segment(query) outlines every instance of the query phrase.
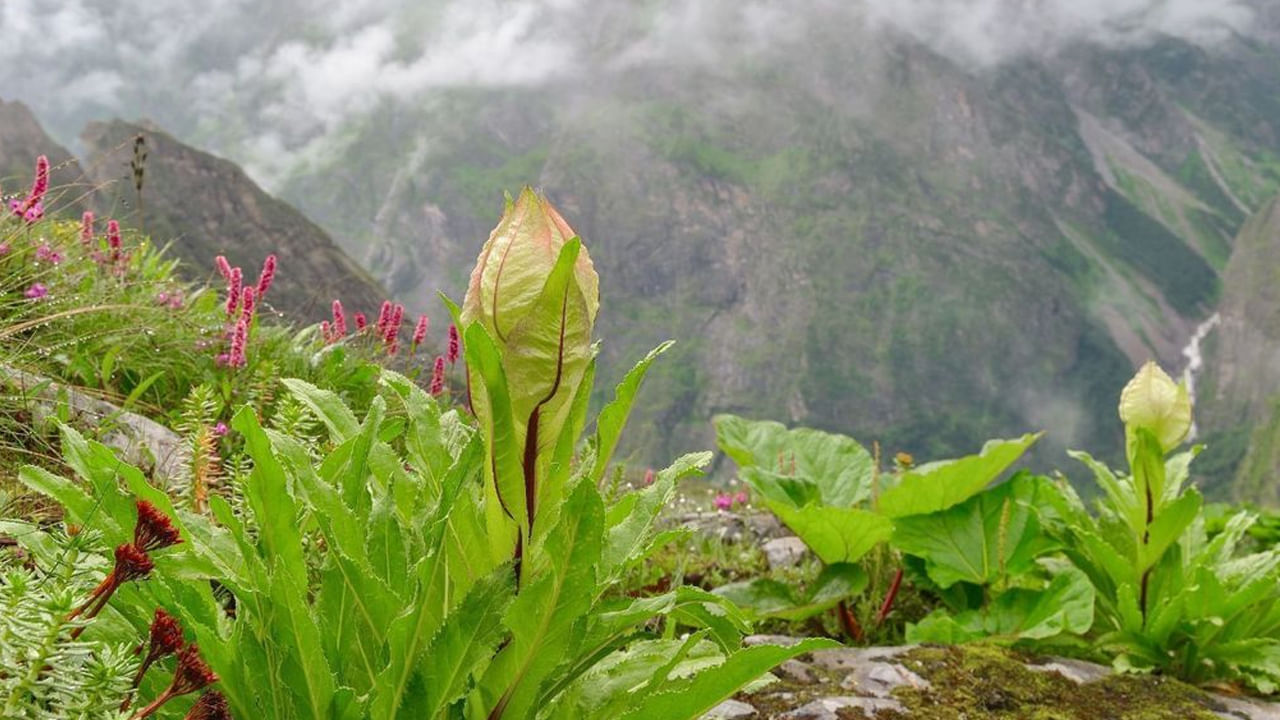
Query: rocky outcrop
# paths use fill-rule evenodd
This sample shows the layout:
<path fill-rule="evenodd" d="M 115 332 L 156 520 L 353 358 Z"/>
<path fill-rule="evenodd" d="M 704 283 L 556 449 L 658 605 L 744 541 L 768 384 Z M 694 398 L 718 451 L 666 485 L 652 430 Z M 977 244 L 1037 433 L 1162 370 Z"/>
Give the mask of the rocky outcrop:
<path fill-rule="evenodd" d="M 169 244 L 171 254 L 185 261 L 180 271 L 197 280 L 210 277 L 214 256 L 225 255 L 233 266 L 240 265 L 254 278 L 266 254 L 275 252 L 279 259 L 279 271 L 267 303 L 302 321 L 315 322 L 326 316 L 333 299 L 342 299 L 349 309 L 375 309 L 386 296 L 379 284 L 335 244 L 325 231 L 288 205 L 267 194 L 236 165 L 183 144 L 155 128 L 117 121 L 88 124 L 81 137 L 87 151 L 85 166 L 88 179 L 99 188 L 91 201 L 101 214 L 115 216 L 151 235 L 156 242 Z M 130 168 L 136 136 L 143 135 L 146 143 L 142 199 L 139 204 Z"/>
<path fill-rule="evenodd" d="M 1065 720 L 1089 720 L 1095 718 L 1177 718 L 1181 720 L 1280 720 L 1280 706 L 1257 699 L 1205 692 L 1163 677 L 1113 674 L 1109 667 L 1073 659 L 1034 657 L 994 647 L 901 646 L 823 650 L 803 657 L 773 671 L 774 681 L 760 684 L 711 710 L 703 720 L 852 720 L 856 718 L 899 720 L 1061 718 Z M 745 644 L 786 644 L 794 639 L 777 636 L 746 637 Z"/>

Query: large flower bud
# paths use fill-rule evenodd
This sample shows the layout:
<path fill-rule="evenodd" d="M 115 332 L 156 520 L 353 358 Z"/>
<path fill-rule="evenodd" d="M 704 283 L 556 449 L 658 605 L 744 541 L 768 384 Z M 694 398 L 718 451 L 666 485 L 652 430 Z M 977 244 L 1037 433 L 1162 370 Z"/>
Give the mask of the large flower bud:
<path fill-rule="evenodd" d="M 482 428 L 492 428 L 488 452 L 498 455 L 487 470 L 504 512 L 527 532 L 532 525 L 554 449 L 572 409 L 572 404 L 592 357 L 592 331 L 599 304 L 598 277 L 587 252 L 569 225 L 548 201 L 526 187 L 514 202 L 508 201 L 506 211 L 480 253 L 460 315 L 471 390 L 472 407 Z M 472 347 L 480 339 L 486 347 Z"/>

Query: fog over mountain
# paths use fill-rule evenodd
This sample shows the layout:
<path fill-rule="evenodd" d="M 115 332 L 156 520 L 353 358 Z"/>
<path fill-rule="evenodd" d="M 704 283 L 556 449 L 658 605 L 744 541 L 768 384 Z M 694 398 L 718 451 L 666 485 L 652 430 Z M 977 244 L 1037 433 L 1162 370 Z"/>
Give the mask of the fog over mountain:
<path fill-rule="evenodd" d="M 1272 0 L 697 0 L 687 2 L 318 0 L 208 2 L 129 0 L 3 0 L 0 5 L 0 99 L 22 101 L 73 152 L 86 120 L 147 118 L 181 141 L 233 160 L 264 186 L 306 214 L 411 309 L 438 312 L 436 289 L 460 296 L 478 247 L 498 215 L 502 192 L 529 182 L 545 190 L 586 240 L 602 277 L 601 377 L 615 378 L 659 340 L 679 341 L 649 379 L 628 449 L 640 463 L 711 445 L 709 417 L 730 412 L 845 432 L 929 457 L 971 451 L 984 439 L 1052 427 L 1040 459 L 1061 467 L 1066 446 L 1117 452 L 1123 443 L 1113 399 L 1135 367 L 1150 357 L 1179 373 L 1197 328 L 1221 312 L 1221 328 L 1205 331 L 1201 437 L 1211 448 L 1198 464 L 1220 488 L 1260 488 L 1280 462 L 1280 376 L 1260 371 L 1272 355 L 1247 349 L 1272 330 L 1272 305 L 1239 288 L 1280 271 L 1272 206 L 1280 187 L 1280 5 Z M 201 217 L 216 218 L 214 202 L 192 196 Z M 247 237 L 259 255 L 275 238 Z"/>
<path fill-rule="evenodd" d="M 690 2 L 601 3 L 590 0 L 337 0 L 276 0 L 271 2 L 180 0 L 6 0 L 0 7 L 0 83 L 5 95 L 28 103 L 60 139 L 70 142 L 86 120 L 106 116 L 143 117 L 237 159 L 268 185 L 309 147 L 340 131 L 343 123 L 387 97 L 407 102 L 440 88 L 489 88 L 597 81 L 640 65 L 713 68 L 762 54 L 801 52 L 814 27 L 843 27 L 852 47 L 882 29 L 912 37 L 955 61 L 982 68 L 1028 54 L 1047 55 L 1083 41 L 1117 47 L 1145 44 L 1159 37 L 1174 37 L 1205 45 L 1257 30 L 1258 6 L 1245 0 L 820 0 L 803 4 L 779 0 L 694 0 Z"/>

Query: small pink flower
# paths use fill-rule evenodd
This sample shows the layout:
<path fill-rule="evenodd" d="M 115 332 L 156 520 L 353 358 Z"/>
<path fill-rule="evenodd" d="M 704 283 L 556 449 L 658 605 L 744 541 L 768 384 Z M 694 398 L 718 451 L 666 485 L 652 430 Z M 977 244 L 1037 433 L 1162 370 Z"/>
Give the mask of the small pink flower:
<path fill-rule="evenodd" d="M 11 249 L 8 243 L 0 243 L 0 256 L 2 256 L 9 253 L 10 249 Z"/>
<path fill-rule="evenodd" d="M 646 470 L 643 480 L 643 485 L 647 486 L 651 485 L 655 482 L 656 476 L 655 471 L 651 468 Z"/>
<path fill-rule="evenodd" d="M 117 260 L 119 251 L 122 247 L 122 240 L 120 227 L 118 221 L 113 219 L 108 221 L 107 232 L 108 246 L 113 251 L 112 260 Z"/>
<path fill-rule="evenodd" d="M 447 358 L 450 365 L 455 364 L 459 356 L 460 348 L 460 342 L 458 330 L 456 325 L 450 324 L 448 335 Z"/>
<path fill-rule="evenodd" d="M 363 312 L 356 312 L 354 315 L 354 319 L 357 331 L 358 332 L 365 330 L 367 323 L 367 318 Z"/>
<path fill-rule="evenodd" d="M 243 316 L 238 320 L 233 331 L 229 362 L 230 367 L 244 367 L 247 363 L 245 348 L 247 343 L 248 331 L 248 320 Z"/>
<path fill-rule="evenodd" d="M 169 294 L 164 291 L 160 291 L 155 297 L 155 299 L 158 304 L 167 304 L 169 301 Z"/>
<path fill-rule="evenodd" d="M 221 437 L 225 436 L 228 432 L 228 426 L 223 422 L 218 422 L 212 429 L 212 434 L 216 437 Z"/>
<path fill-rule="evenodd" d="M 347 333 L 347 329 L 345 313 L 341 300 L 335 299 L 332 304 L 333 328 L 335 335 L 339 338 L 345 337 Z"/>
<path fill-rule="evenodd" d="M 269 254 L 264 261 L 256 288 L 256 295 L 259 300 L 264 299 L 274 279 L 276 272 L 277 260 L 275 254 Z"/>
<path fill-rule="evenodd" d="M 47 287 L 41 283 L 33 283 L 24 293 L 24 296 L 29 299 L 40 299 L 46 297 L 48 293 Z"/>
<path fill-rule="evenodd" d="M 251 322 L 254 313 L 256 309 L 256 304 L 255 291 L 253 287 L 245 287 L 242 291 L 242 318 L 246 322 Z"/>
<path fill-rule="evenodd" d="M 320 327 L 321 336 L 325 345 L 332 344 L 334 340 L 332 335 L 331 324 L 327 319 L 321 322 Z"/>
<path fill-rule="evenodd" d="M 387 325 L 389 324 L 393 309 L 392 303 L 388 300 L 383 300 L 376 323 L 376 331 L 379 338 L 385 338 Z"/>
<path fill-rule="evenodd" d="M 219 255 L 215 257 L 215 265 L 219 273 L 226 281 L 230 281 L 231 275 L 231 267 L 225 256 Z"/>
<path fill-rule="evenodd" d="M 54 265 L 59 264 L 63 259 L 61 254 L 56 251 L 46 243 L 42 243 L 37 249 L 35 255 L 37 261 L 47 262 Z"/>
<path fill-rule="evenodd" d="M 739 491 L 733 495 L 733 501 L 735 504 L 744 505 L 748 502 L 749 498 L 747 491 Z"/>
<path fill-rule="evenodd" d="M 717 510 L 727 510 L 731 508 L 734 500 L 730 494 L 718 492 L 714 499 L 714 505 Z"/>
<path fill-rule="evenodd" d="M 385 329 L 384 342 L 389 346 L 395 345 L 403 319 L 404 310 L 404 306 L 400 304 L 396 304 L 391 314 Z"/>
<path fill-rule="evenodd" d="M 434 362 L 432 375 L 429 389 L 431 396 L 438 396 L 444 391 L 445 360 L 443 356 L 437 356 Z"/>
<path fill-rule="evenodd" d="M 230 361 L 231 357 L 229 353 L 219 353 L 215 358 L 215 365 L 220 367 L 230 365 Z"/>
<path fill-rule="evenodd" d="M 93 243 L 94 237 L 94 213 L 91 211 L 85 211 L 82 216 L 82 220 L 80 234 L 80 239 L 83 245 L 87 246 Z"/>
<path fill-rule="evenodd" d="M 425 340 L 429 325 L 429 320 L 428 316 L 424 314 L 419 316 L 412 337 L 412 347 L 415 348 Z"/>
<path fill-rule="evenodd" d="M 231 268 L 228 284 L 228 295 L 225 308 L 228 317 L 234 316 L 239 304 L 241 298 L 242 282 L 242 272 L 240 267 Z"/>
<path fill-rule="evenodd" d="M 24 212 L 23 217 L 27 223 L 33 223 L 41 219 L 44 215 L 44 208 L 42 202 L 36 202 Z"/>

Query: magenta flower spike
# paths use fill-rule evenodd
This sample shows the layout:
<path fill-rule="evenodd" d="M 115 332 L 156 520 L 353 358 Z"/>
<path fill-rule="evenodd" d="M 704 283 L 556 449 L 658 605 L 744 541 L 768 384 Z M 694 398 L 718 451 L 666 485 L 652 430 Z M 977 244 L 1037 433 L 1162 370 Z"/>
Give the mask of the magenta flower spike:
<path fill-rule="evenodd" d="M 87 246 L 91 245 L 94 239 L 94 225 L 95 217 L 93 211 L 85 211 L 82 216 L 80 234 L 80 238 L 82 245 Z"/>
<path fill-rule="evenodd" d="M 429 391 L 432 396 L 438 396 L 444 391 L 445 360 L 443 356 L 437 356 L 434 362 L 432 376 L 430 384 Z"/>
<path fill-rule="evenodd" d="M 451 324 L 448 333 L 447 361 L 451 365 L 455 364 L 459 356 L 460 350 L 460 340 L 458 330 L 456 325 Z"/>
<path fill-rule="evenodd" d="M 419 316 L 412 337 L 412 347 L 416 349 L 416 347 L 422 344 L 426 337 L 429 325 L 429 320 L 428 316 L 424 314 Z"/>
<path fill-rule="evenodd" d="M 256 288 L 256 295 L 259 300 L 264 299 L 274 279 L 276 272 L 277 260 L 275 254 L 269 254 L 264 261 L 258 282 Z"/>
<path fill-rule="evenodd" d="M 347 328 L 345 312 L 344 308 L 340 300 L 336 299 L 332 302 L 333 328 L 334 334 L 339 338 L 345 337 L 347 333 Z"/>
<path fill-rule="evenodd" d="M 242 287 L 242 272 L 240 267 L 231 268 L 228 284 L 228 296 L 226 304 L 226 314 L 230 317 L 234 315 L 241 299 Z"/>

